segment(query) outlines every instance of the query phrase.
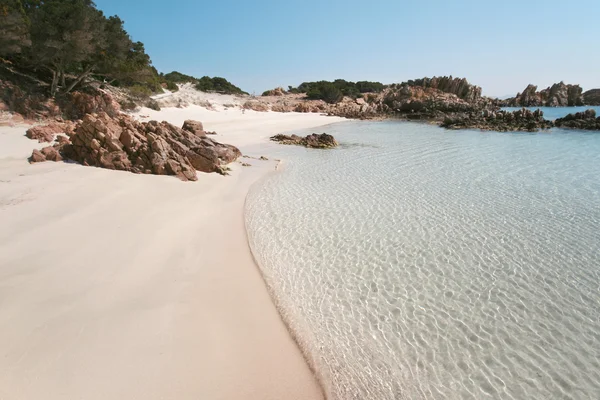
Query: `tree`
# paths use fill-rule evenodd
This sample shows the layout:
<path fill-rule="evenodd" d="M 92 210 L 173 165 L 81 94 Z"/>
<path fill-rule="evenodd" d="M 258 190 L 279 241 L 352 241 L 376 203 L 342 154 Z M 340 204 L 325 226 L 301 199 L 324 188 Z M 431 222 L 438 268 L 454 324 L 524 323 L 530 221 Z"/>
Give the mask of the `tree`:
<path fill-rule="evenodd" d="M 51 71 L 52 75 L 51 96 L 55 95 L 59 82 L 64 88 L 67 71 L 77 73 L 77 79 L 65 90 L 68 92 L 85 77 L 93 71 L 95 64 L 94 56 L 106 50 L 105 45 L 104 24 L 105 20 L 101 12 L 94 7 L 94 3 L 90 0 L 56 0 L 54 1 L 42 1 L 38 6 L 34 6 L 30 9 L 32 49 L 32 57 L 35 64 Z"/>
<path fill-rule="evenodd" d="M 0 0 L 0 56 L 4 56 L 21 53 L 23 49 L 31 45 L 31 41 L 29 37 L 29 21 L 25 13 L 23 6 L 19 0 Z"/>

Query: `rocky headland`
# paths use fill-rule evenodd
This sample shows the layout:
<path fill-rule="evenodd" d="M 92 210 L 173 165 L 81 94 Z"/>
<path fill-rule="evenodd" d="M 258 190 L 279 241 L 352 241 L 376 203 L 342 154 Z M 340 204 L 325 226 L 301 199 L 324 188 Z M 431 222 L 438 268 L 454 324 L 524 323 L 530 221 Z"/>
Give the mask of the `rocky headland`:
<path fill-rule="evenodd" d="M 583 100 L 585 105 L 598 106 L 600 106 L 600 89 L 592 89 L 583 93 Z"/>

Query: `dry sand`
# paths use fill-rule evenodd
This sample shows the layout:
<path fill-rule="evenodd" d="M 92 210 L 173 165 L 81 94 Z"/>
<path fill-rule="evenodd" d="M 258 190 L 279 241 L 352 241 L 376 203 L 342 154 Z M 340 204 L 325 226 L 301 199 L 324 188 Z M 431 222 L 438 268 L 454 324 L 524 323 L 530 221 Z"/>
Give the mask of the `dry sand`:
<path fill-rule="evenodd" d="M 275 162 L 244 159 L 254 165 L 248 168 L 234 162 L 232 175 L 199 174 L 199 182 L 182 182 L 173 177 L 130 174 L 65 163 L 28 164 L 26 159 L 33 148 L 43 146 L 24 137 L 25 127 L 0 129 L 0 400 L 29 399 L 321 399 L 323 394 L 277 314 L 248 248 L 243 221 L 243 204 L 249 187 L 275 167 Z M 205 129 L 219 132 L 215 139 L 236 145 L 247 155 L 269 155 L 268 135 L 289 130 L 319 126 L 341 120 L 312 114 L 243 113 L 238 109 L 211 111 L 195 106 L 182 109 L 170 108 L 159 112 L 143 109 L 140 114 L 178 124 L 189 118 L 204 121 Z"/>

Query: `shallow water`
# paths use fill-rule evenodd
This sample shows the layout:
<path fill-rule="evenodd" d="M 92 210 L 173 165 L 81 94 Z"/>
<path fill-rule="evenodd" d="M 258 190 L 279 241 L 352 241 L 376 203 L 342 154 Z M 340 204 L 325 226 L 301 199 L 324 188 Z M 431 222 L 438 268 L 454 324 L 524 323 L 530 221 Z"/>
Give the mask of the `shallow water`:
<path fill-rule="evenodd" d="M 569 114 L 573 113 L 580 112 L 590 109 L 594 109 L 599 117 L 600 115 L 600 106 L 584 106 L 580 107 L 525 107 L 533 111 L 537 109 L 541 109 L 544 113 L 544 117 L 549 120 L 555 120 L 564 117 Z M 513 111 L 519 110 L 523 107 L 503 107 L 502 110 Z"/>
<path fill-rule="evenodd" d="M 330 399 L 600 399 L 600 133 L 555 130 L 539 134 L 466 131 L 448 131 L 429 125 L 401 122 L 350 122 L 325 128 L 342 143 L 336 150 L 311 150 L 280 145 L 277 155 L 285 160 L 284 169 L 254 187 L 247 198 L 246 219 L 250 245 L 282 314 L 322 381 Z"/>

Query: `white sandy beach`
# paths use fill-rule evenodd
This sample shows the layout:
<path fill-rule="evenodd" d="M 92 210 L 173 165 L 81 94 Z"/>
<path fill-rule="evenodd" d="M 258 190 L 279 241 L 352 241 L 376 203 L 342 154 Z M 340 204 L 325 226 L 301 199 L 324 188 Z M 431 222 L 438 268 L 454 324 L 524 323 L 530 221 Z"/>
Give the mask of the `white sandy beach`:
<path fill-rule="evenodd" d="M 232 176 L 199 173 L 199 182 L 182 182 L 173 177 L 134 174 L 53 162 L 30 165 L 26 160 L 33 148 L 43 146 L 24 137 L 26 127 L 0 127 L 0 399 L 321 399 L 322 392 L 277 313 L 248 248 L 243 220 L 244 199 L 250 186 L 276 166 L 276 162 L 242 158 L 253 166 L 249 168 L 234 162 Z M 242 112 L 238 109 L 212 111 L 196 106 L 181 109 L 169 108 L 159 112 L 143 109 L 140 114 L 179 125 L 186 119 L 202 120 L 206 130 L 218 132 L 214 139 L 239 146 L 243 153 L 253 156 L 269 155 L 268 137 L 274 133 L 329 124 L 341 119 L 310 114 Z"/>

